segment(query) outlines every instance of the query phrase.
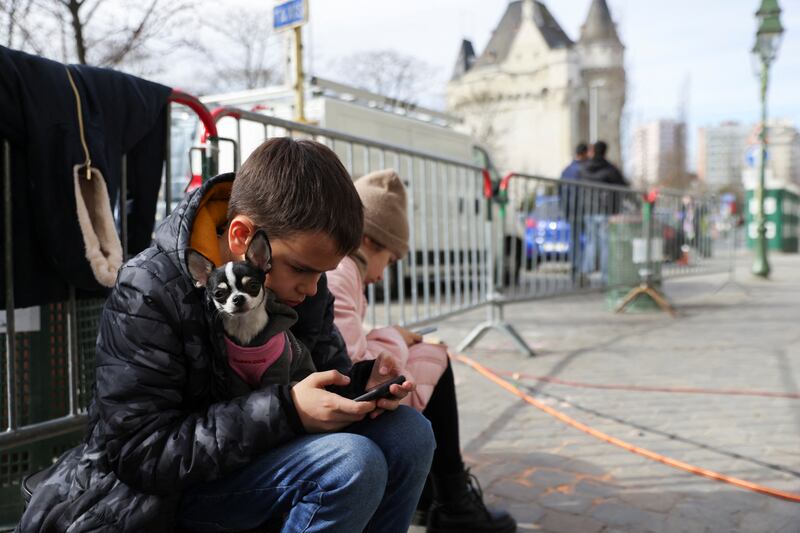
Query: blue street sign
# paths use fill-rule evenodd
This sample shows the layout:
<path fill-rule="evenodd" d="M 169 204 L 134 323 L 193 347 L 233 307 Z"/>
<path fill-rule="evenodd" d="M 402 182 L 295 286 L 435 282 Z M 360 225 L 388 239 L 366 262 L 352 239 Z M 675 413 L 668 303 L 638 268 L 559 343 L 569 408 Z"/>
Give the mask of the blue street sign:
<path fill-rule="evenodd" d="M 745 157 L 745 161 L 748 167 L 754 168 L 760 165 L 761 157 L 761 145 L 754 145 L 747 148 Z M 769 160 L 769 156 L 768 151 L 766 155 L 766 160 Z"/>
<path fill-rule="evenodd" d="M 290 0 L 275 6 L 273 10 L 273 29 L 277 31 L 288 29 L 304 24 L 307 20 L 306 0 Z"/>

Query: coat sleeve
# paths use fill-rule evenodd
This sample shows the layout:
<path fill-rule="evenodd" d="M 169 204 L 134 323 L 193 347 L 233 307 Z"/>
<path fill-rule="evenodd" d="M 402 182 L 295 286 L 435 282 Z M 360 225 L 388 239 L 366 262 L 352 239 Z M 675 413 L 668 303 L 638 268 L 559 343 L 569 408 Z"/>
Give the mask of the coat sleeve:
<path fill-rule="evenodd" d="M 298 315 L 298 322 L 290 329 L 296 338 L 310 350 L 313 363 L 318 372 L 334 369 L 344 374 L 348 374 L 353 366 L 340 333 L 334 324 L 334 298 L 328 288 L 326 275 L 322 274 L 318 282 L 317 293 L 295 308 Z"/>
<path fill-rule="evenodd" d="M 328 272 L 328 282 L 329 288 L 335 298 L 334 303 L 334 321 L 344 340 L 348 354 L 354 363 L 365 360 L 374 360 L 382 351 L 387 351 L 398 357 L 404 366 L 408 356 L 408 349 L 400 334 L 393 328 L 382 328 L 366 334 L 362 325 L 363 319 L 362 303 L 363 289 L 356 265 L 351 260 L 345 259 L 335 270 Z"/>
<path fill-rule="evenodd" d="M 307 347 L 297 340 L 291 332 L 287 332 L 287 338 L 290 344 L 292 351 L 292 361 L 290 371 L 290 382 L 295 383 L 301 381 L 317 370 L 312 359 L 311 354 Z"/>
<path fill-rule="evenodd" d="M 196 411 L 187 411 L 184 393 L 187 389 L 187 353 L 191 346 L 204 346 L 197 339 L 206 334 L 204 325 L 183 321 L 179 308 L 187 303 L 175 301 L 154 273 L 143 268 L 124 267 L 103 311 L 97 346 L 96 378 L 97 382 L 96 398 L 101 422 L 104 426 L 107 454 L 110 467 L 122 481 L 146 493 L 172 493 L 194 483 L 215 479 L 252 461 L 256 457 L 298 434 L 297 417 L 287 386 L 271 386 L 225 402 L 214 403 Z"/>

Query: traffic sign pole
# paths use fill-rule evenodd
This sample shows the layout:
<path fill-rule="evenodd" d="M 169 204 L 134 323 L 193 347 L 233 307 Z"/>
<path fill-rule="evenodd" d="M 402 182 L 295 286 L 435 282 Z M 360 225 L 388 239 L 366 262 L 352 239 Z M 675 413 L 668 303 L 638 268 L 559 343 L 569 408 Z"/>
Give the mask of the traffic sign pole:
<path fill-rule="evenodd" d="M 304 112 L 305 103 L 304 92 L 304 75 L 302 57 L 303 57 L 302 36 L 302 26 L 296 26 L 294 29 L 294 47 L 295 69 L 295 120 L 302 123 L 306 122 L 306 118 Z"/>
<path fill-rule="evenodd" d="M 277 32 L 293 29 L 293 42 L 292 53 L 294 64 L 295 119 L 299 122 L 306 122 L 304 110 L 305 106 L 302 35 L 302 27 L 308 20 L 308 0 L 288 0 L 278 3 L 273 10 L 273 29 Z"/>

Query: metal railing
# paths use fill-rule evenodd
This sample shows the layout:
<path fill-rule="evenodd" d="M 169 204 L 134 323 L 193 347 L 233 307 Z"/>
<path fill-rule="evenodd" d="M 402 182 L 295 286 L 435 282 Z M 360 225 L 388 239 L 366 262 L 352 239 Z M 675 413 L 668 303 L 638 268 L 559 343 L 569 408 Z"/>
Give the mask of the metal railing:
<path fill-rule="evenodd" d="M 315 139 L 334 150 L 353 177 L 389 167 L 395 168 L 407 185 L 411 252 L 386 271 L 382 283 L 368 287 L 370 325 L 397 324 L 412 327 L 441 320 L 486 305 L 488 319 L 475 327 L 458 349 L 466 349 L 492 328 L 510 336 L 522 353 L 533 355 L 528 343 L 503 319 L 505 305 L 566 294 L 619 287 L 622 292 L 640 283 L 657 284 L 662 278 L 726 270 L 730 261 L 713 257 L 718 244 L 709 230 L 716 217 L 715 198 L 663 191 L 648 204 L 645 191 L 516 174 L 505 177 L 493 199 L 487 171 L 470 163 L 238 109 L 223 108 L 211 114 L 187 94 L 174 100 L 198 110 L 209 133 L 205 151 L 209 160 L 203 171 L 234 171 L 250 152 L 267 138 L 285 135 Z M 30 400 L 20 388 L 19 341 L 29 339 L 15 332 L 13 286 L 13 244 L 10 147 L 3 143 L 7 330 L 5 340 L 3 421 L 6 431 L 0 433 L 0 446 L 18 445 L 78 429 L 85 421 L 93 373 L 93 353 L 100 302 L 79 300 L 72 289 L 68 301 L 48 307 L 56 333 L 66 337 L 57 348 L 63 352 L 66 385 L 62 388 L 66 403 L 60 414 L 43 420 L 20 416 L 19 409 Z M 124 166 L 118 210 L 122 240 L 126 245 L 127 199 Z M 163 193 L 164 216 L 169 214 L 173 200 L 168 156 Z"/>
<path fill-rule="evenodd" d="M 503 317 L 506 304 L 587 291 L 609 290 L 611 299 L 621 300 L 631 288 L 641 284 L 657 286 L 666 277 L 722 271 L 727 263 L 711 259 L 714 247 L 709 226 L 715 216 L 715 198 L 663 191 L 648 204 L 648 191 L 577 181 L 569 181 L 512 173 L 505 177 L 491 201 L 484 195 L 488 173 L 475 165 L 348 134 L 225 106 L 213 111 L 220 132 L 233 142 L 220 149 L 220 169 L 234 171 L 262 141 L 275 136 L 306 137 L 325 143 L 337 153 L 354 179 L 369 172 L 393 166 L 407 184 L 411 252 L 394 267 L 386 270 L 383 283 L 368 286 L 369 309 L 366 322 L 371 326 L 397 323 L 409 327 L 437 321 L 487 304 L 487 319 L 473 329 L 458 348 L 463 350 L 474 344 L 492 328 L 510 336 L 522 353 L 533 355 L 527 343 Z"/>
<path fill-rule="evenodd" d="M 265 140 L 278 135 L 312 139 L 325 144 L 339 156 L 346 169 L 355 179 L 370 172 L 390 167 L 395 169 L 407 186 L 410 234 L 408 255 L 384 273 L 384 281 L 368 288 L 369 309 L 367 320 L 371 325 L 396 323 L 409 327 L 439 320 L 485 304 L 488 300 L 489 288 L 487 273 L 491 264 L 489 238 L 486 223 L 489 218 L 490 203 L 484 195 L 487 176 L 482 168 L 470 163 L 359 137 L 345 133 L 233 108 L 220 108 L 213 111 L 219 132 L 234 142 L 220 148 L 220 171 L 235 171 L 248 154 Z"/>

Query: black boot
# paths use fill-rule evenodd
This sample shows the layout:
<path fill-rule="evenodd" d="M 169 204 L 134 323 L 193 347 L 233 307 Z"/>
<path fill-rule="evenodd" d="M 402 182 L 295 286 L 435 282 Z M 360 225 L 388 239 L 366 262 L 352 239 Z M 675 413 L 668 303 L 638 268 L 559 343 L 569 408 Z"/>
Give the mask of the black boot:
<path fill-rule="evenodd" d="M 486 507 L 483 501 L 482 491 L 476 477 L 467 470 L 457 474 L 445 476 L 433 476 L 434 501 L 429 511 L 427 533 L 476 533 L 480 532 L 503 533 L 511 533 L 516 531 L 516 522 L 507 512 L 498 510 L 491 510 Z"/>

